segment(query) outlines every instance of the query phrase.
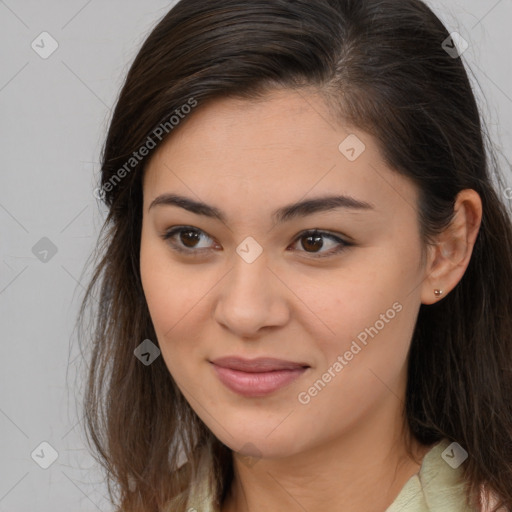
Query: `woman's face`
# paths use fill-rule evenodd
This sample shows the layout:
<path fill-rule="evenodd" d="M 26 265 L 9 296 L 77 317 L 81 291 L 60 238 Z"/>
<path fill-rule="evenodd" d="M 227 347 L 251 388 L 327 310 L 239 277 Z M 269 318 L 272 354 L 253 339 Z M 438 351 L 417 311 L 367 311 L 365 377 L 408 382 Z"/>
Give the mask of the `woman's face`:
<path fill-rule="evenodd" d="M 144 176 L 144 204 L 141 249 L 141 273 L 145 295 L 165 364 L 193 409 L 220 441 L 241 454 L 265 457 L 282 457 L 310 450 L 358 432 L 370 436 L 391 435 L 381 425 L 398 422 L 406 380 L 406 359 L 427 276 L 421 261 L 416 189 L 410 181 L 387 168 L 371 135 L 333 122 L 322 99 L 312 93 L 279 91 L 258 102 L 224 99 L 199 107 L 154 154 Z M 184 198 L 172 202 L 166 194 Z M 280 360 L 255 362 L 259 357 Z"/>

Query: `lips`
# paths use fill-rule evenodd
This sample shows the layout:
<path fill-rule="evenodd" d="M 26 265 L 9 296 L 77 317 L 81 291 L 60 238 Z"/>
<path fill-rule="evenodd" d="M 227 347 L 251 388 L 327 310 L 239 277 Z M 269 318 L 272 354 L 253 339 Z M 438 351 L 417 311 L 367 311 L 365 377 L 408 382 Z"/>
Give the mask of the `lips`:
<path fill-rule="evenodd" d="M 253 373 L 274 371 L 279 370 L 295 370 L 301 368 L 308 367 L 307 363 L 297 363 L 289 361 L 272 358 L 267 358 L 245 359 L 237 357 L 224 357 L 212 361 L 212 363 L 218 366 L 235 370 Z"/>
<path fill-rule="evenodd" d="M 225 357 L 211 361 L 212 365 L 219 380 L 228 388 L 235 393 L 248 397 L 264 396 L 274 392 L 289 384 L 301 376 L 309 368 L 307 364 L 272 358 L 243 359 L 238 357 Z"/>

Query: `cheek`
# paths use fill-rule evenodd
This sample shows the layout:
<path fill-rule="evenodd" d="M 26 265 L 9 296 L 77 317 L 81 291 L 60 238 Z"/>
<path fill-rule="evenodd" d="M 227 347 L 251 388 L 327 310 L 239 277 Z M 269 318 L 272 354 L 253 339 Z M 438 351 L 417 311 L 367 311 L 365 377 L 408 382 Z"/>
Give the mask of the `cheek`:
<path fill-rule="evenodd" d="M 348 386 L 351 396 L 361 398 L 367 392 L 370 399 L 375 385 L 382 387 L 379 378 L 388 383 L 396 381 L 404 367 L 419 308 L 418 296 L 410 292 L 421 278 L 418 272 L 416 255 L 409 252 L 407 260 L 396 251 L 389 250 L 380 255 L 373 253 L 372 262 L 360 260 L 354 265 L 350 265 L 350 271 L 342 269 L 320 280 L 297 280 L 294 290 L 298 296 L 307 298 L 307 304 L 315 314 L 308 313 L 309 323 L 307 328 L 321 356 L 312 381 L 319 378 L 328 382 L 327 388 L 343 390 Z M 340 364 L 339 355 L 343 360 Z"/>
<path fill-rule="evenodd" d="M 342 268 L 323 273 L 318 272 L 309 275 L 289 274 L 287 278 L 287 284 L 306 306 L 303 319 L 308 318 L 309 328 L 315 331 L 315 339 L 329 347 L 332 346 L 337 350 L 344 347 L 339 345 L 356 337 L 376 323 L 379 331 L 391 331 L 391 325 L 404 327 L 399 317 L 407 315 L 396 312 L 414 297 L 411 291 L 420 278 L 415 271 L 417 261 L 413 258 L 408 262 L 389 251 L 373 252 L 371 257 L 355 259 Z"/>
<path fill-rule="evenodd" d="M 322 354 L 321 362 L 307 381 L 303 383 L 294 398 L 305 430 L 318 430 L 318 418 L 322 418 L 325 434 L 335 436 L 342 430 L 349 429 L 356 424 L 370 411 L 392 402 L 402 396 L 405 377 L 407 356 L 418 307 L 411 299 L 397 301 L 395 292 L 378 298 L 365 298 L 363 294 L 354 296 L 345 295 L 335 300 L 331 317 L 327 317 L 327 310 L 320 312 L 337 335 L 317 336 L 315 341 Z"/>
<path fill-rule="evenodd" d="M 200 301 L 202 289 L 199 276 L 189 271 L 185 271 L 176 264 L 172 262 L 171 257 L 164 244 L 156 242 L 145 242 L 143 236 L 141 246 L 140 263 L 141 279 L 145 297 L 151 318 L 164 358 L 169 349 L 169 339 L 180 339 L 176 334 L 183 330 L 183 326 L 194 317 L 194 306 Z"/>
<path fill-rule="evenodd" d="M 187 362 L 192 361 L 191 353 L 194 349 L 195 345 L 186 334 L 187 326 L 193 315 L 193 309 L 191 305 L 195 302 L 195 296 L 191 294 L 194 286 L 186 287 L 186 292 L 181 290 L 183 285 L 175 274 L 160 273 L 155 267 L 146 271 L 143 280 L 143 285 L 150 314 L 161 352 L 162 357 L 170 373 L 177 382 L 183 381 L 183 372 L 187 367 Z"/>
<path fill-rule="evenodd" d="M 160 240 L 143 233 L 141 241 L 140 264 L 141 280 L 146 300 L 155 329 L 160 334 L 169 333 L 184 320 L 205 292 L 206 284 L 204 278 L 194 265 L 186 265 L 178 263 L 167 245 Z"/>

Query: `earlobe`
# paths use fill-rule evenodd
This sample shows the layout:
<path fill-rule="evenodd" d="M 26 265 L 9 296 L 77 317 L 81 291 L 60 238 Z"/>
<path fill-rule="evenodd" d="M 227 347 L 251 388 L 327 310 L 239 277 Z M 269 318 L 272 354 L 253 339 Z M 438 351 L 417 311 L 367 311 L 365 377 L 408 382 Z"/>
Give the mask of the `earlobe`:
<path fill-rule="evenodd" d="M 477 192 L 471 189 L 465 189 L 458 194 L 454 207 L 454 215 L 450 224 L 443 232 L 438 235 L 436 244 L 433 248 L 433 253 L 425 270 L 426 274 L 422 287 L 421 298 L 423 304 L 432 304 L 448 294 L 458 283 L 462 278 L 469 264 L 481 222 L 482 214 L 482 205 L 480 197 Z"/>
<path fill-rule="evenodd" d="M 443 290 L 435 289 L 434 292 L 434 294 L 436 298 L 440 298 L 444 292 Z"/>

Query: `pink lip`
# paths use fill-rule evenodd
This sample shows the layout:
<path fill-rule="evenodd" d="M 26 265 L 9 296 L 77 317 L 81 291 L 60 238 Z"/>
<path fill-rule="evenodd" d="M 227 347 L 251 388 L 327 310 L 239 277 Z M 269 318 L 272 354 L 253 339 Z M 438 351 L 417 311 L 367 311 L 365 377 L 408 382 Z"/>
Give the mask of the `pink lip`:
<path fill-rule="evenodd" d="M 213 360 L 212 363 L 217 375 L 222 383 L 231 390 L 244 396 L 251 397 L 263 396 L 273 392 L 287 385 L 299 377 L 306 371 L 309 366 L 304 363 L 299 363 L 271 358 L 244 359 L 236 357 L 227 357 Z"/>

